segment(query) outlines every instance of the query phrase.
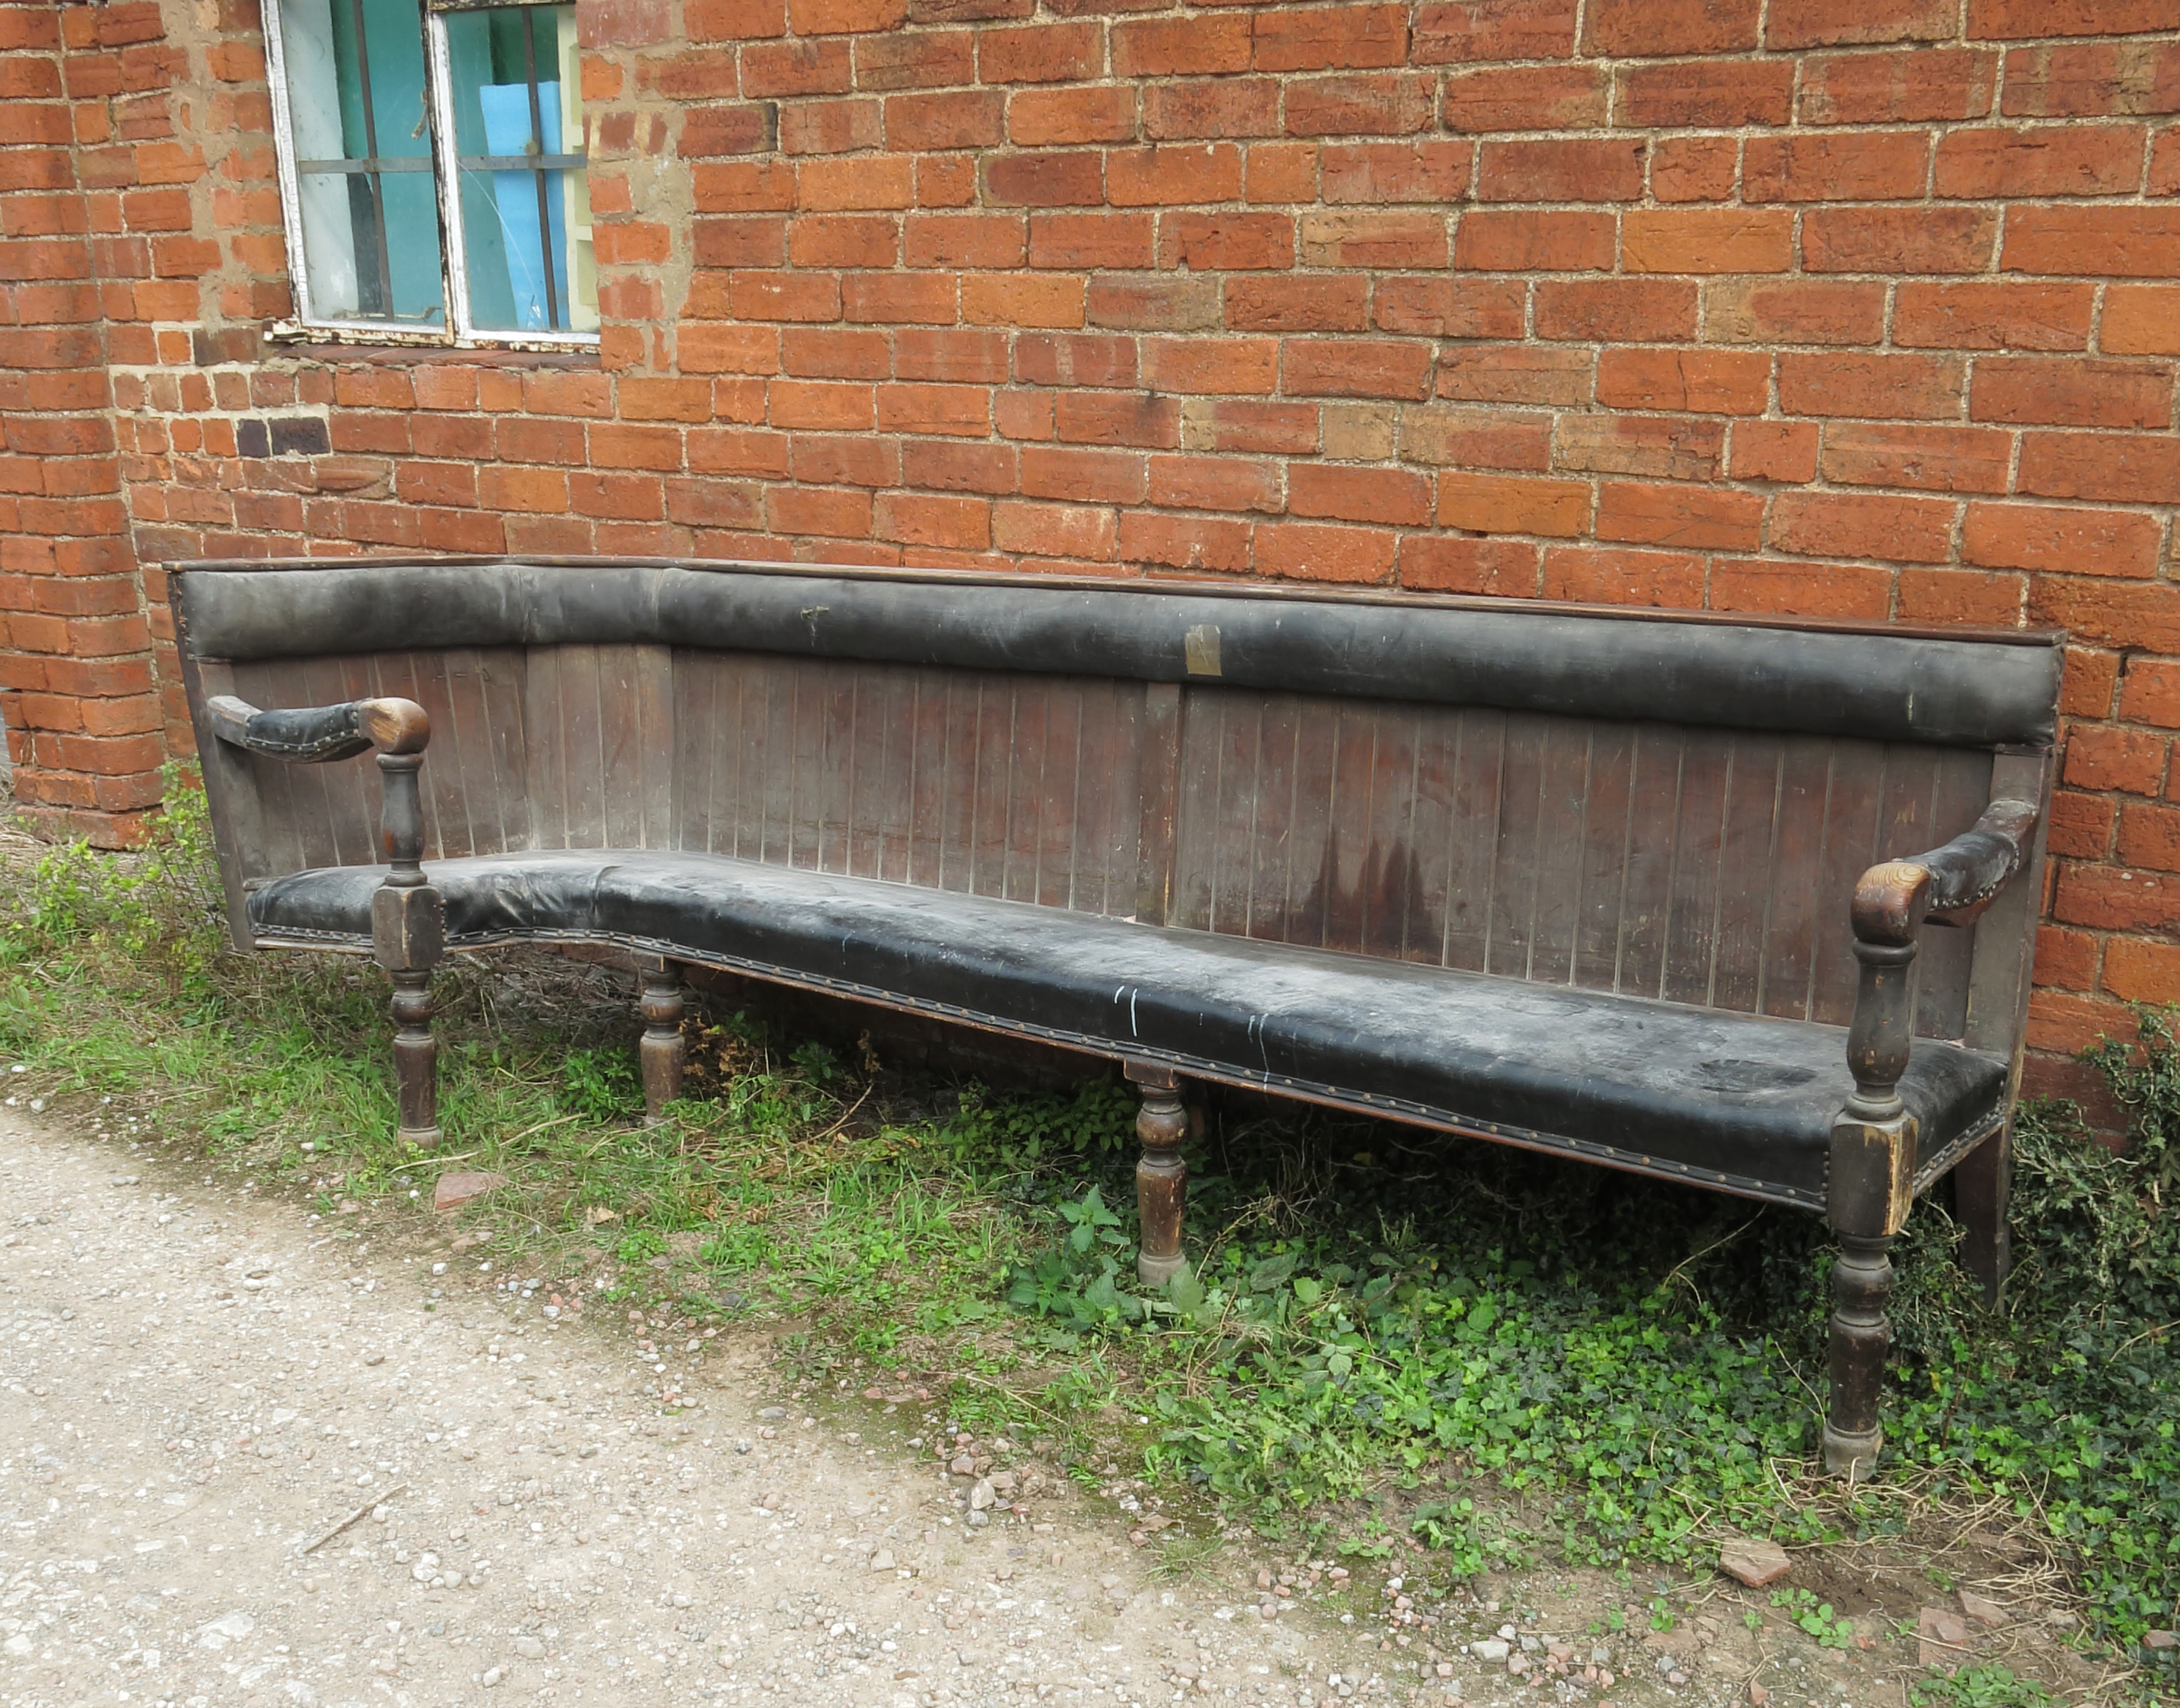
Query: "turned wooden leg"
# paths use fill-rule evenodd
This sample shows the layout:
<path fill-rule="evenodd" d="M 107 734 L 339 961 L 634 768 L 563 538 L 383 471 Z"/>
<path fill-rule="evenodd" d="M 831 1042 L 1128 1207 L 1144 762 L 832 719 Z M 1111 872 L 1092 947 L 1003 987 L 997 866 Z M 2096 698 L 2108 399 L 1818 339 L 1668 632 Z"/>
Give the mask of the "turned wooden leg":
<path fill-rule="evenodd" d="M 1126 1078 L 1140 1088 L 1143 1100 L 1136 1127 L 1142 1148 L 1136 1174 L 1142 1234 L 1137 1267 L 1140 1279 L 1147 1285 L 1159 1286 L 1187 1268 L 1181 1244 L 1186 1194 L 1186 1171 L 1180 1149 L 1189 1127 L 1177 1076 L 1171 1070 L 1147 1064 L 1130 1063 L 1124 1067 Z"/>
<path fill-rule="evenodd" d="M 1839 1234 L 1841 1251 L 1833 1272 L 1834 1311 L 1830 1320 L 1829 1413 L 1822 1434 L 1827 1472 L 1858 1477 L 1874 1465 L 1883 1446 L 1880 1423 L 1882 1382 L 1891 1336 L 1885 1306 L 1895 1281 L 1890 1257 L 1893 1237 L 1865 1237 Z"/>
<path fill-rule="evenodd" d="M 1953 1172 L 1955 1214 L 1966 1232 L 1961 1254 L 1963 1265 L 1981 1281 L 1986 1305 L 1996 1309 L 2001 1300 L 2011 1260 L 2008 1216 L 2010 1203 L 2012 1146 L 2010 1122 L 1957 1163 Z"/>
<path fill-rule="evenodd" d="M 685 1006 L 683 985 L 672 963 L 663 961 L 641 967 L 642 990 L 638 1010 L 646 1024 L 639 1046 L 647 1125 L 661 1121 L 664 1106 L 681 1096 L 686 1046 L 680 1030 Z"/>
<path fill-rule="evenodd" d="M 427 1149 L 437 1148 L 441 1138 L 436 1111 L 437 1045 L 429 1025 L 435 1009 L 428 991 L 430 969 L 400 969 L 390 973 L 394 987 L 390 1009 L 396 1025 L 394 1048 L 397 1077 L 399 1140 Z"/>

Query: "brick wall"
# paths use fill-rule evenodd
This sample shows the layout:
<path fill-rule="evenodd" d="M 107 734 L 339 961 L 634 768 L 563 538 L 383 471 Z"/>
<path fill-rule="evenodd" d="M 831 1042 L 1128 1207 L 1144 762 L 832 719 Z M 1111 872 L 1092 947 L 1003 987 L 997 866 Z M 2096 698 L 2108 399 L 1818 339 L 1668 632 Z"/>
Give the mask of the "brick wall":
<path fill-rule="evenodd" d="M 259 43 L 244 0 L 0 7 L 0 367 L 9 416 L 3 504 L 8 720 L 23 797 L 54 815 L 123 814 L 145 797 L 155 669 L 171 739 L 179 731 L 156 566 L 185 556 L 399 550 L 640 553 L 1247 576 L 1925 623 L 2060 623 L 2077 636 L 2035 1041 L 2062 1052 L 2124 1021 L 2124 1000 L 2179 996 L 2180 784 L 2167 752 L 2180 714 L 2174 363 L 2180 328 L 2180 0 L 1427 0 L 1427 3 L 1165 4 L 1163 0 L 582 0 L 604 332 L 599 361 L 387 357 L 267 347 L 259 328 L 287 306 Z"/>

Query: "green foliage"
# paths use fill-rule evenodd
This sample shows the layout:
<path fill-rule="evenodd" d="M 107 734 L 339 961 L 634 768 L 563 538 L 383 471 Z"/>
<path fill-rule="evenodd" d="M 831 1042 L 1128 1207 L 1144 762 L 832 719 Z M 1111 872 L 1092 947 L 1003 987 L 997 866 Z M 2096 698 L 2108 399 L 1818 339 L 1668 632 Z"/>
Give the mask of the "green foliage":
<path fill-rule="evenodd" d="M 634 1052 L 627 1048 L 570 1050 L 562 1066 L 562 1102 L 564 1108 L 594 1123 L 628 1118 L 641 1112 L 643 1105 L 641 1084 Z"/>
<path fill-rule="evenodd" d="M 2019 1678 L 2003 1664 L 1966 1667 L 1948 1676 L 1930 1678 L 1911 1685 L 1910 1696 L 1913 1708 L 2051 1708 L 2056 1699 L 2033 1680 Z"/>
<path fill-rule="evenodd" d="M 936 1148 L 961 1165 L 978 1171 L 1025 1175 L 1084 1159 L 1112 1155 L 1131 1143 L 1137 1102 L 1126 1087 L 1109 1080 L 1094 1080 L 1060 1096 L 1033 1094 L 997 1094 L 976 1083 L 961 1089 L 953 1115 L 940 1122 L 933 1136 Z"/>
<path fill-rule="evenodd" d="M 1813 1593 L 1802 1588 L 1772 1592 L 1771 1605 L 1786 1612 L 1797 1627 L 1826 1648 L 1846 1650 L 1852 1648 L 1855 1633 L 1852 1618 L 1836 1615 L 1831 1604 L 1819 1602 Z"/>

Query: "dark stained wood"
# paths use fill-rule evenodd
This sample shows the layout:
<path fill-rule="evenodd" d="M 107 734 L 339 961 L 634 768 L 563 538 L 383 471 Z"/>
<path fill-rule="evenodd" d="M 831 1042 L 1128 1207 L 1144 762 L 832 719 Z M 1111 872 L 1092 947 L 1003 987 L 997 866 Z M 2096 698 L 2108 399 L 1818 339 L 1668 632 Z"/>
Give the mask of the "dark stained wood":
<path fill-rule="evenodd" d="M 1180 879 L 1175 850 L 1182 775 L 1181 695 L 1177 685 L 1152 683 L 1144 689 L 1137 741 L 1139 778 L 1132 914 L 1143 923 L 1164 924 L 1175 906 Z M 1120 912 L 1120 899 L 1108 885 L 1107 912 Z M 1125 868 L 1115 865 L 1112 876 L 1117 880 Z M 1116 821 L 1126 818 L 1125 808 L 1115 813 Z"/>

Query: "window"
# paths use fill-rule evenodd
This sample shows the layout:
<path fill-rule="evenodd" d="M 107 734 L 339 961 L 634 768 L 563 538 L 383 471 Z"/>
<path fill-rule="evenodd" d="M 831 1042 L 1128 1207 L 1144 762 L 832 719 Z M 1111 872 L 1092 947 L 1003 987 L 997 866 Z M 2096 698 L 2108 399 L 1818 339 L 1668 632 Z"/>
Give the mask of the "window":
<path fill-rule="evenodd" d="M 266 30 L 295 317 L 284 331 L 354 342 L 577 348 L 595 344 L 598 323 L 574 5 L 482 5 L 448 1 L 373 0 L 278 0 L 266 7 Z"/>

